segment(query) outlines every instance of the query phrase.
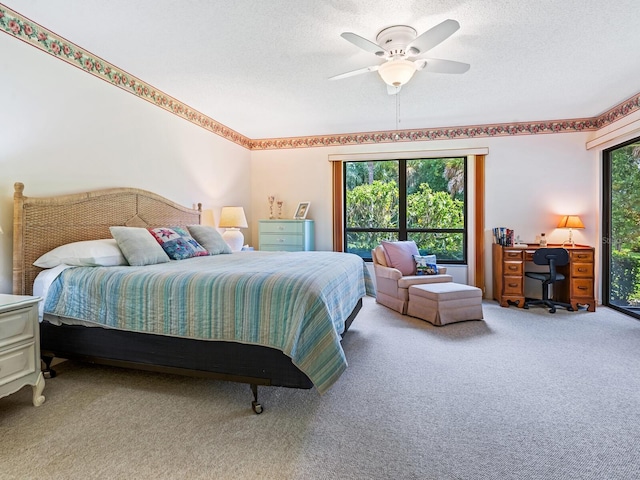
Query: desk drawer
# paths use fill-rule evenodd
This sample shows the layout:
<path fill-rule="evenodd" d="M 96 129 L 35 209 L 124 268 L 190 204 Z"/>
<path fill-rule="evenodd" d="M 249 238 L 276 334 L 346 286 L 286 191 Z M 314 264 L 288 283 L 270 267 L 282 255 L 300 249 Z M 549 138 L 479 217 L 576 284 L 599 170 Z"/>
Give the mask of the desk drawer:
<path fill-rule="evenodd" d="M 588 278 L 593 277 L 594 273 L 594 267 L 593 263 L 581 263 L 577 262 L 571 264 L 571 273 L 572 277 L 584 278 Z"/>
<path fill-rule="evenodd" d="M 516 295 L 520 296 L 523 295 L 523 276 L 512 276 L 504 275 L 503 294 L 506 295 Z"/>
<path fill-rule="evenodd" d="M 503 257 L 504 261 L 517 260 L 522 260 L 523 256 L 523 251 L 521 250 L 504 250 Z"/>
<path fill-rule="evenodd" d="M 572 284 L 571 297 L 583 297 L 594 298 L 594 290 L 593 279 L 589 278 L 574 278 Z"/>
<path fill-rule="evenodd" d="M 587 250 L 585 251 L 570 251 L 571 263 L 575 262 L 586 263 L 594 263 L 594 254 L 593 250 Z"/>
<path fill-rule="evenodd" d="M 504 276 L 512 275 L 516 275 L 523 276 L 523 261 L 503 261 L 503 266 Z"/>

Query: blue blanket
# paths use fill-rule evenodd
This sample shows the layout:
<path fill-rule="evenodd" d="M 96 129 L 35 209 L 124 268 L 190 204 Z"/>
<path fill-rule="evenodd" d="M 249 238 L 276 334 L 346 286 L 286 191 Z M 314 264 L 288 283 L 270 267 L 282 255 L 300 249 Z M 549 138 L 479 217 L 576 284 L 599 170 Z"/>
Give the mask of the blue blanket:
<path fill-rule="evenodd" d="M 200 257 L 141 267 L 78 267 L 64 270 L 50 287 L 44 308 L 46 314 L 86 321 L 117 329 L 208 340 L 221 340 L 263 345 L 281 350 L 309 377 L 321 394 L 340 377 L 347 364 L 340 342 L 346 319 L 359 299 L 365 295 L 374 293 L 371 279 L 365 264 L 361 258 L 352 254 L 329 252 L 242 252 L 233 254 Z"/>

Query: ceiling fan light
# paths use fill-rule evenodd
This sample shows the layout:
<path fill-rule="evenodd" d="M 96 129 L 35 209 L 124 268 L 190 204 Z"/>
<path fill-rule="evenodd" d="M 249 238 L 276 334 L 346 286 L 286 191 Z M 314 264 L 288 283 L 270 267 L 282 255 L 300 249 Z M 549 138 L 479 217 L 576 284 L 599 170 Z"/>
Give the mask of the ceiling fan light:
<path fill-rule="evenodd" d="M 407 83 L 412 77 L 416 70 L 416 66 L 414 62 L 407 60 L 392 60 L 381 65 L 378 70 L 378 73 L 385 83 L 391 86 L 398 87 Z"/>

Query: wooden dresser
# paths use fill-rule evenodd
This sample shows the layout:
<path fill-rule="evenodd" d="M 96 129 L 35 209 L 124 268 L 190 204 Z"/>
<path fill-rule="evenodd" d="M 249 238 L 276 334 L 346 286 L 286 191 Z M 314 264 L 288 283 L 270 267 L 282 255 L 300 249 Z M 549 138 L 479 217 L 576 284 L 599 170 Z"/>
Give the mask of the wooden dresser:
<path fill-rule="evenodd" d="M 38 304 L 41 298 L 28 296 L 0 294 L 0 398 L 8 395 L 17 391 L 26 385 L 31 385 L 33 389 L 33 405 L 38 406 L 44 402 L 45 398 L 42 394 L 45 384 L 44 378 L 40 366 L 40 344 L 39 337 Z"/>
<path fill-rule="evenodd" d="M 530 245 L 526 248 L 507 247 L 493 243 L 493 297 L 502 306 L 516 305 L 521 308 L 524 306 L 525 299 L 524 290 L 524 275 L 527 263 L 532 261 L 533 253 L 540 247 L 536 245 Z M 594 285 L 594 247 L 576 245 L 575 247 L 569 246 L 564 247 L 569 253 L 570 260 L 568 265 L 558 268 L 558 272 L 565 275 L 565 280 L 554 284 L 554 296 L 556 300 L 569 303 L 577 310 L 579 305 L 588 305 L 588 311 L 594 312 L 596 308 Z M 559 245 L 549 245 L 549 247 L 562 247 Z"/>
<path fill-rule="evenodd" d="M 272 251 L 305 251 L 314 250 L 315 246 L 314 235 L 314 220 L 259 220 L 259 250 Z"/>

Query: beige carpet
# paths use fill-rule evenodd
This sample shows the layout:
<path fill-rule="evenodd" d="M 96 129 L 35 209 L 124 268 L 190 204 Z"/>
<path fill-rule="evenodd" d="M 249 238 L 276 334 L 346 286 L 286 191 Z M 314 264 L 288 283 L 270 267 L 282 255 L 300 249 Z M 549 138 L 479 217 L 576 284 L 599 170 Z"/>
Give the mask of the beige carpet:
<path fill-rule="evenodd" d="M 416 319 L 402 316 L 367 299 L 343 342 L 350 368 L 323 397 L 315 391 L 262 387 L 258 393 L 266 412 L 257 416 L 250 409 L 251 393 L 247 385 L 64 362 L 45 388 L 46 403 L 37 408 L 32 406 L 30 386 L 0 400 L 0 479 L 536 479 L 639 479 L 640 475 L 640 322 L 602 307 L 595 313 L 559 311 L 553 316 L 544 309 L 501 308 L 494 302 L 484 302 L 485 322 L 466 322 L 438 328 Z"/>

